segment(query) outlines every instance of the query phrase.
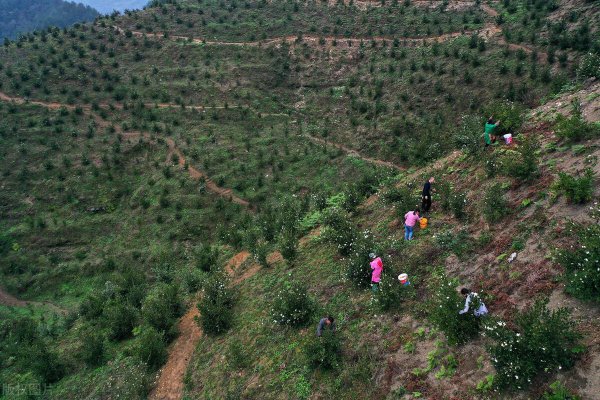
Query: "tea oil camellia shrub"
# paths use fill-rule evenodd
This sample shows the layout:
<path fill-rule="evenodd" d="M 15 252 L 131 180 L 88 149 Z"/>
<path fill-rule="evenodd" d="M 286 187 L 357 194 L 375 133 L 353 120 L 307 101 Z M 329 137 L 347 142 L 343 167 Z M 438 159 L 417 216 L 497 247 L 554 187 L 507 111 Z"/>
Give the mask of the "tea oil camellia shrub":
<path fill-rule="evenodd" d="M 555 192 L 564 194 L 570 203 L 581 204 L 591 201 L 594 193 L 594 181 L 595 177 L 593 171 L 588 168 L 583 176 L 573 176 L 563 172 L 559 173 L 559 179 L 554 185 Z"/>
<path fill-rule="evenodd" d="M 372 271 L 370 265 L 371 259 L 369 258 L 369 254 L 374 251 L 374 244 L 369 232 L 363 232 L 363 236 L 356 240 L 352 247 L 352 252 L 347 259 L 346 274 L 349 281 L 359 288 L 364 288 L 369 286 L 371 282 Z"/>
<path fill-rule="evenodd" d="M 324 238 L 336 245 L 337 248 L 340 255 L 347 256 L 351 254 L 356 241 L 358 241 L 359 233 L 355 227 L 350 221 L 346 213 L 338 208 L 329 208 L 324 214 L 323 223 L 327 229 L 323 233 Z"/>
<path fill-rule="evenodd" d="M 508 203 L 504 195 L 504 191 L 500 183 L 496 183 L 486 190 L 483 200 L 483 214 L 487 222 L 492 223 L 500 222 L 508 212 Z"/>
<path fill-rule="evenodd" d="M 542 400 L 582 400 L 579 396 L 571 394 L 571 392 L 559 381 L 555 381 L 554 383 L 550 384 L 549 389 L 550 390 L 543 394 Z"/>
<path fill-rule="evenodd" d="M 196 266 L 203 271 L 209 272 L 215 269 L 218 257 L 218 251 L 215 247 L 206 245 L 199 245 L 195 250 Z"/>
<path fill-rule="evenodd" d="M 378 289 L 374 296 L 376 305 L 383 311 L 397 310 L 403 307 L 403 302 L 408 299 L 414 298 L 415 294 L 414 286 L 412 285 L 403 286 L 398 280 L 398 276 L 401 272 L 396 267 L 386 265 L 382 274 Z"/>
<path fill-rule="evenodd" d="M 274 322 L 279 324 L 297 327 L 306 325 L 310 320 L 315 308 L 314 302 L 307 293 L 306 285 L 299 282 L 285 282 L 282 289 L 275 295 L 275 299 L 272 307 L 271 314 Z"/>
<path fill-rule="evenodd" d="M 489 320 L 485 327 L 485 334 L 493 339 L 495 343 L 489 347 L 490 358 L 496 370 L 495 384 L 501 389 L 522 389 L 528 386 L 539 373 L 556 371 L 569 368 L 573 366 L 577 354 L 583 351 L 583 347 L 578 344 L 580 334 L 576 332 L 574 323 L 570 318 L 570 312 L 564 308 L 553 311 L 548 309 L 545 301 L 538 301 L 526 311 L 518 312 L 514 320 L 514 327 L 509 327 L 505 322 Z"/>
<path fill-rule="evenodd" d="M 600 126 L 596 123 L 585 122 L 580 112 L 574 112 L 572 116 L 566 117 L 560 114 L 557 117 L 555 128 L 555 132 L 558 137 L 569 142 L 576 142 L 597 137 L 600 136 Z"/>
<path fill-rule="evenodd" d="M 452 210 L 454 217 L 460 220 L 464 220 L 467 216 L 465 209 L 467 202 L 467 197 L 465 193 L 461 192 L 455 192 L 451 194 L 450 202 L 450 206 Z"/>
<path fill-rule="evenodd" d="M 484 150 L 483 141 L 483 135 L 482 137 L 484 122 L 480 116 L 468 115 L 463 115 L 459 125 L 453 135 L 454 144 L 456 148 L 471 156 L 478 156 Z"/>
<path fill-rule="evenodd" d="M 129 345 L 125 354 L 133 357 L 147 364 L 150 370 L 156 371 L 163 365 L 167 357 L 167 347 L 164 340 L 164 334 L 151 326 L 146 325 L 142 325 L 135 328 L 133 331 L 135 338 L 133 342 Z"/>
<path fill-rule="evenodd" d="M 342 341 L 338 334 L 326 328 L 321 337 L 310 336 L 305 343 L 303 349 L 307 364 L 312 369 L 317 369 L 330 370 L 338 368 L 342 360 Z"/>
<path fill-rule="evenodd" d="M 480 319 L 474 316 L 473 311 L 473 304 L 467 313 L 461 315 L 458 312 L 464 308 L 465 298 L 459 294 L 457 289 L 459 283 L 457 279 L 448 278 L 444 274 L 440 274 L 431 282 L 432 294 L 432 298 L 429 308 L 430 312 L 428 318 L 436 328 L 444 333 L 450 345 L 462 344 L 470 340 L 478 335 L 480 327 Z"/>
<path fill-rule="evenodd" d="M 575 234 L 578 240 L 576 244 L 567 249 L 564 249 L 558 256 L 559 261 L 566 271 L 565 277 L 567 293 L 584 300 L 600 301 L 600 227 L 597 223 L 586 227 L 573 227 L 571 232 Z"/>
<path fill-rule="evenodd" d="M 600 55 L 590 52 L 581 59 L 577 72 L 577 75 L 580 80 L 584 80 L 588 78 L 593 78 L 600 79 Z"/>
<path fill-rule="evenodd" d="M 203 296 L 201 300 L 198 304 L 198 308 L 200 312 L 200 316 L 199 321 L 204 332 L 209 334 L 216 335 L 223 333 L 230 329 L 232 324 L 233 314 L 232 310 L 233 302 L 233 296 L 227 286 L 227 281 L 225 277 L 216 273 L 208 279 L 204 286 Z"/>
<path fill-rule="evenodd" d="M 500 121 L 500 124 L 497 129 L 496 133 L 500 136 L 507 133 L 515 133 L 523 124 L 525 117 L 525 111 L 524 106 L 514 102 L 506 101 L 501 101 L 492 104 L 486 108 L 485 113 L 486 118 L 492 116 L 496 121 Z M 483 134 L 483 124 L 481 128 Z"/>
<path fill-rule="evenodd" d="M 502 163 L 507 167 L 507 172 L 511 177 L 515 177 L 522 180 L 530 180 L 537 177 L 539 173 L 538 159 L 539 157 L 538 153 L 540 146 L 538 137 L 534 135 L 528 135 L 520 140 L 520 144 L 515 153 L 516 157 L 510 161 Z"/>

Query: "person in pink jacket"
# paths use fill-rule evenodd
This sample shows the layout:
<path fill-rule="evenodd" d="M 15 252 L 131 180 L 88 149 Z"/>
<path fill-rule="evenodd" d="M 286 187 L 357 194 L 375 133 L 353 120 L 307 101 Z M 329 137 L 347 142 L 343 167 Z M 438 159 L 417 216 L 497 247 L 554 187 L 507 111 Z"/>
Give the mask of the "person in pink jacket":
<path fill-rule="evenodd" d="M 383 268 L 383 263 L 380 257 L 377 257 L 375 253 L 370 253 L 369 256 L 371 260 L 370 264 L 372 271 L 372 291 L 375 292 L 378 290 L 378 286 L 381 279 L 381 275 Z"/>
<path fill-rule="evenodd" d="M 405 217 L 405 240 L 412 240 L 413 236 L 413 230 L 416 223 L 420 221 L 420 211 L 417 207 L 414 211 L 409 211 L 409 212 L 405 214 L 404 219 Z"/>

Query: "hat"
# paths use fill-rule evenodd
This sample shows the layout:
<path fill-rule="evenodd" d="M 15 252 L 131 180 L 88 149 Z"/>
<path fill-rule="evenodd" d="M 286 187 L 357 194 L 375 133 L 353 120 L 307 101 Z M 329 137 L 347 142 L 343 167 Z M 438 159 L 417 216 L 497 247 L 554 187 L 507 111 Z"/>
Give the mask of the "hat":
<path fill-rule="evenodd" d="M 399 275 L 398 278 L 399 281 L 407 281 L 408 279 L 408 275 L 405 273 L 403 273 Z"/>
<path fill-rule="evenodd" d="M 372 260 L 373 259 L 377 257 L 375 253 L 370 253 L 369 256 Z"/>

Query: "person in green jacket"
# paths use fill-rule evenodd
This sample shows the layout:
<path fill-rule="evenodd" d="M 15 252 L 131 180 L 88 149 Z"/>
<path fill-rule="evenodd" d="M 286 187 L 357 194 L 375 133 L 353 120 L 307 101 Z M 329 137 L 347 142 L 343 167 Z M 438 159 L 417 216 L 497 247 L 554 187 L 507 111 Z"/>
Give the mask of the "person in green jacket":
<path fill-rule="evenodd" d="M 493 116 L 490 116 L 485 125 L 484 137 L 485 145 L 486 147 L 490 145 L 496 141 L 496 137 L 495 133 L 496 129 L 500 123 L 500 121 L 494 121 Z"/>

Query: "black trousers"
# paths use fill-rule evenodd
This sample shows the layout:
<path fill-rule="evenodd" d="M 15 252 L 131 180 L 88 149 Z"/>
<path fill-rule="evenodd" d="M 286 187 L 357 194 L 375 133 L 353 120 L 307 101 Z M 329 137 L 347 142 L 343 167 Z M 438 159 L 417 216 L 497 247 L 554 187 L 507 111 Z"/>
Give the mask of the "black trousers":
<path fill-rule="evenodd" d="M 432 202 L 431 199 L 431 195 L 427 196 L 423 195 L 422 198 L 422 207 L 421 207 L 423 212 L 427 212 L 430 210 Z"/>

